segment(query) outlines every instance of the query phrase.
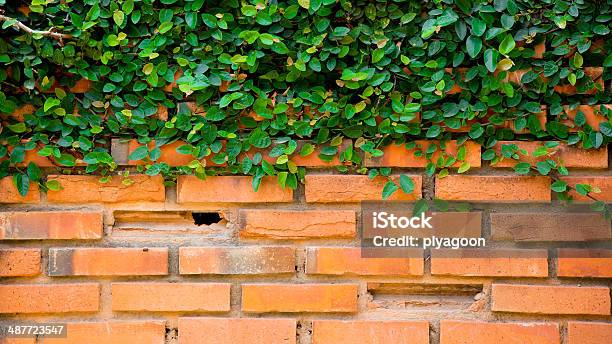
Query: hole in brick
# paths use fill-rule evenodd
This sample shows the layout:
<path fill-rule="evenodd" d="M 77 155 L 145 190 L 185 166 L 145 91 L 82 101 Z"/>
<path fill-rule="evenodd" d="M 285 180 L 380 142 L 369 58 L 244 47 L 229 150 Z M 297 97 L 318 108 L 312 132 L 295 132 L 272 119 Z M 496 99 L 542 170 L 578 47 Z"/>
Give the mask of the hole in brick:
<path fill-rule="evenodd" d="M 367 283 L 368 292 L 372 295 L 371 303 L 375 308 L 392 309 L 411 309 L 417 311 L 421 309 L 424 311 L 438 311 L 442 312 L 453 311 L 479 311 L 485 303 L 482 297 L 483 289 L 483 284 L 439 284 L 417 283 Z"/>
<path fill-rule="evenodd" d="M 191 214 L 195 224 L 199 226 L 204 225 L 211 225 L 219 222 L 223 219 L 222 218 L 219 213 L 211 212 L 192 212 L 192 214 Z"/>

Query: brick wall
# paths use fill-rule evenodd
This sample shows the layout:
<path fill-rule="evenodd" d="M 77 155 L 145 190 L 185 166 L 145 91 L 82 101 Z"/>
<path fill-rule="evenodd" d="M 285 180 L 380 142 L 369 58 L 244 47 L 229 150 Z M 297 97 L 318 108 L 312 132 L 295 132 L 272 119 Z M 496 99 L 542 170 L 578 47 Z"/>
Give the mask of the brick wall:
<path fill-rule="evenodd" d="M 311 167 L 304 184 L 295 191 L 281 189 L 274 179 L 264 179 L 258 194 L 252 191 L 249 177 L 211 177 L 204 181 L 189 176 L 179 177 L 176 186 L 165 186 L 161 177 L 131 176 L 132 184 L 126 185 L 119 176 L 102 185 L 95 176 L 46 176 L 60 181 L 63 190 L 43 193 L 34 187 L 25 198 L 18 195 L 9 178 L 0 179 L 0 321 L 27 320 L 68 322 L 68 339 L 45 340 L 44 343 L 315 343 L 462 343 L 599 344 L 612 343 L 611 291 L 612 281 L 612 250 L 606 249 L 612 241 L 610 221 L 591 214 L 568 214 L 554 204 L 548 177 L 516 176 L 506 161 L 492 167 L 480 158 L 481 148 L 469 143 L 468 159 L 473 167 L 466 175 L 453 175 L 440 179 L 425 176 L 423 160 L 414 158 L 401 146 L 389 146 L 383 159 L 366 161 L 371 166 L 389 166 L 414 178 L 415 192 L 409 195 L 397 193 L 393 199 L 408 200 L 436 197 L 477 202 L 473 212 L 481 213 L 480 231 L 486 238 L 498 240 L 500 249 L 513 251 L 512 258 L 448 258 L 425 253 L 424 258 L 362 259 L 358 248 L 359 201 L 380 199 L 384 180 L 369 181 L 365 176 L 336 174 L 324 163 L 305 157 L 299 165 Z M 600 199 L 612 202 L 612 179 L 607 148 L 586 152 L 561 145 L 558 154 L 572 170 L 570 183 L 588 182 L 601 188 Z M 193 214 L 220 215 L 211 225 L 194 225 Z M 162 155 L 166 162 L 183 159 L 172 149 Z M 113 153 L 117 157 L 134 146 L 115 144 Z M 0 343 L 34 343 L 30 339 L 0 340 Z M 538 143 L 517 143 L 531 151 Z"/>

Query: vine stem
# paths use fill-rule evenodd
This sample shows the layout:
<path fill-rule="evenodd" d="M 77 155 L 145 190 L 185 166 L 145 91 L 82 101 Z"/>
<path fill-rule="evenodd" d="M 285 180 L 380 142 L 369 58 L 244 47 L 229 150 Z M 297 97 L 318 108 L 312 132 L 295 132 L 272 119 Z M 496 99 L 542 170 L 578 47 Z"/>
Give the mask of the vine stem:
<path fill-rule="evenodd" d="M 16 21 L 16 19 L 0 14 L 0 22 L 3 22 L 15 20 L 16 22 L 10 26 L 12 26 L 31 35 L 38 34 L 44 36 L 51 37 L 60 41 L 64 39 L 72 38 L 72 35 L 55 32 L 55 28 L 52 27 L 51 29 L 44 31 L 39 30 L 35 30 L 31 28 L 19 21 Z"/>

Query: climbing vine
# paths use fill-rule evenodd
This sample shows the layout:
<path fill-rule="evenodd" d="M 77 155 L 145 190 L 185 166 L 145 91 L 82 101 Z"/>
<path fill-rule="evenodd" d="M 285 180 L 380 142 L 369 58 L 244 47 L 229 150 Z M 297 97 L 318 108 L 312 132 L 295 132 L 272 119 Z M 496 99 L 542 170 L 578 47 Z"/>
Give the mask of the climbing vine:
<path fill-rule="evenodd" d="M 149 175 L 163 174 L 170 182 L 177 174 L 253 174 L 255 189 L 264 175 L 276 176 L 281 186 L 295 188 L 306 172 L 291 159 L 316 153 L 322 160 L 340 159 L 339 170 L 372 175 L 390 175 L 390 168 L 366 168 L 363 157 L 380 157 L 389 143 L 404 144 L 429 160 L 425 173 L 442 177 L 452 169 L 464 174 L 471 168 L 461 147 L 455 155 L 444 151 L 447 142 L 454 139 L 460 147 L 469 139 L 483 146 L 483 160 L 495 163 L 502 159 L 518 159 L 523 153 L 517 147 L 503 148 L 500 155 L 492 148 L 504 140 L 557 141 L 584 149 L 604 148 L 612 138 L 611 110 L 601 104 L 610 104 L 610 81 L 612 6 L 610 1 L 437 0 L 431 1 L 375 0 L 216 0 L 48 0 L 14 1 L 0 0 L 0 117 L 0 176 L 12 175 L 19 191 L 24 194 L 33 181 L 53 190 L 62 187 L 54 182 L 43 182 L 41 168 L 25 159 L 28 152 L 51 159 L 61 173 L 81 172 L 109 176 L 120 168 L 110 153 L 111 139 L 137 139 L 141 146 L 130 153 L 130 160 L 144 160 L 139 170 Z M 514 167 L 518 174 L 567 175 L 551 144 L 536 153 L 542 159 L 535 165 L 522 161 Z M 193 157 L 189 165 L 171 166 L 159 160 L 162 146 L 178 141 L 184 142 L 176 151 Z M 565 196 L 570 189 L 593 198 L 597 188 L 569 185 L 558 179 L 551 188 Z M 403 176 L 397 184 L 390 180 L 383 193 L 386 198 L 399 189 L 411 193 L 412 182 Z M 597 128 L 577 106 L 581 104 L 596 106 Z M 439 142 L 425 147 L 414 143 L 421 138 Z M 351 138 L 348 149 L 342 143 Z"/>

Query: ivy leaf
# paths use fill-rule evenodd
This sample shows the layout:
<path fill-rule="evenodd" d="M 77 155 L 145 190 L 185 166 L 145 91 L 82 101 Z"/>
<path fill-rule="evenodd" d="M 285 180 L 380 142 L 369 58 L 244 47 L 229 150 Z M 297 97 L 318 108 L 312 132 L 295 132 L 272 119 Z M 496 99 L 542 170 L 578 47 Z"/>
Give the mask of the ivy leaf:
<path fill-rule="evenodd" d="M 310 8 L 311 0 L 298 0 L 298 4 L 303 8 L 308 9 Z"/>
<path fill-rule="evenodd" d="M 61 190 L 61 186 L 59 182 L 60 181 L 54 180 L 47 180 L 45 184 L 46 188 L 52 191 L 57 191 Z"/>
<path fill-rule="evenodd" d="M 389 181 L 384 185 L 382 193 L 382 199 L 385 200 L 389 198 L 392 194 L 396 192 L 399 188 L 393 181 Z"/>
<path fill-rule="evenodd" d="M 142 160 L 147 157 L 148 157 L 149 152 L 148 147 L 144 146 L 137 147 L 128 157 L 129 160 Z"/>
<path fill-rule="evenodd" d="M 484 62 L 486 67 L 488 71 L 492 73 L 496 70 L 499 53 L 496 51 L 492 49 L 487 49 L 484 53 Z"/>
<path fill-rule="evenodd" d="M 551 184 L 551 189 L 555 192 L 559 193 L 561 192 L 565 192 L 567 189 L 567 184 L 565 181 L 559 180 Z"/>
<path fill-rule="evenodd" d="M 575 186 L 576 192 L 580 194 L 581 195 L 585 196 L 591 192 L 591 186 L 587 184 L 576 184 Z"/>
<path fill-rule="evenodd" d="M 514 168 L 515 172 L 519 174 L 524 175 L 528 174 L 530 172 L 531 166 L 529 163 L 523 162 L 519 162 L 521 163 L 517 163 Z"/>
<path fill-rule="evenodd" d="M 117 26 L 121 26 L 123 24 L 124 20 L 124 12 L 120 10 L 115 10 L 113 14 L 113 19 L 115 23 Z"/>
<path fill-rule="evenodd" d="M 20 195 L 24 197 L 27 195 L 29 188 L 30 184 L 30 180 L 28 176 L 28 175 L 19 173 L 21 174 L 17 174 L 13 175 L 13 182 L 17 189 Z"/>
<path fill-rule="evenodd" d="M 415 185 L 411 178 L 406 175 L 400 175 L 399 181 L 402 191 L 407 194 L 411 194 L 414 190 Z"/>
<path fill-rule="evenodd" d="M 425 212 L 429 209 L 429 205 L 426 199 L 419 199 L 415 204 L 413 210 L 413 216 L 417 216 Z"/>
<path fill-rule="evenodd" d="M 482 48 L 482 42 L 480 38 L 476 36 L 470 35 L 467 40 L 466 43 L 466 48 L 469 56 L 473 58 L 477 56 L 481 50 Z"/>
<path fill-rule="evenodd" d="M 44 104 L 43 107 L 44 112 L 47 112 L 52 108 L 60 104 L 61 103 L 59 99 L 51 97 L 46 99 Z"/>
<path fill-rule="evenodd" d="M 513 35 L 507 34 L 500 44 L 499 47 L 499 52 L 502 54 L 506 55 L 511 52 L 514 48 L 515 46 L 515 42 L 512 36 Z"/>

